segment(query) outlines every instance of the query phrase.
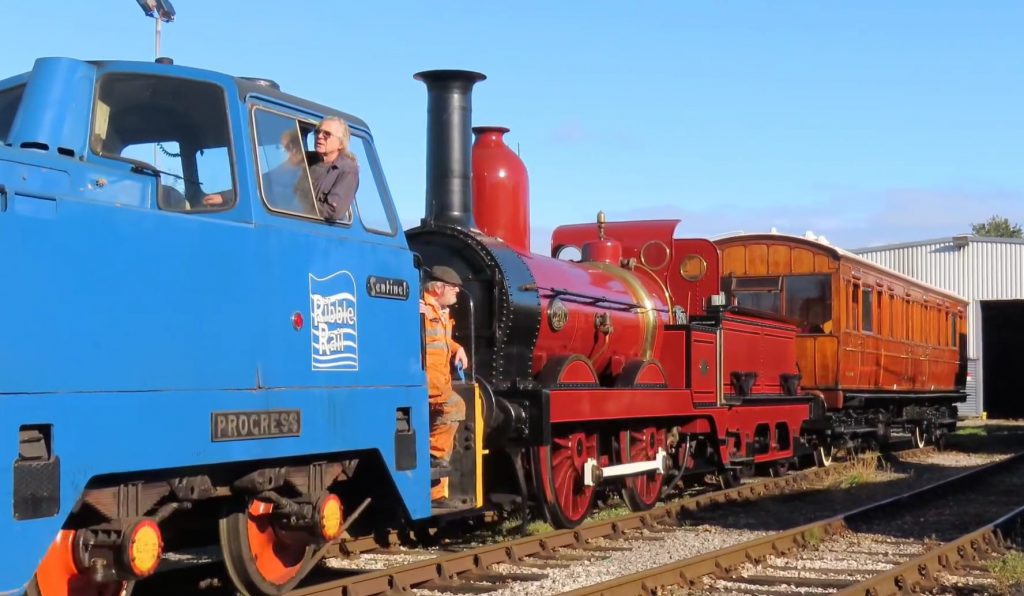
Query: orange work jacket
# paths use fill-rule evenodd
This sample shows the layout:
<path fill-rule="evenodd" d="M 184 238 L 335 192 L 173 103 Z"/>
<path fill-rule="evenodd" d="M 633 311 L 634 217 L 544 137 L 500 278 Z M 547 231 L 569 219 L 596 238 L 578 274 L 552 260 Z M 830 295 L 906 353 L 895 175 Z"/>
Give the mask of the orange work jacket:
<path fill-rule="evenodd" d="M 453 357 L 461 347 L 452 337 L 452 332 L 454 321 L 449 315 L 448 309 L 442 307 L 432 296 L 424 294 L 423 299 L 427 312 L 424 316 L 425 322 L 425 332 L 426 372 L 429 398 L 431 402 L 444 401 L 452 391 L 451 363 Z"/>

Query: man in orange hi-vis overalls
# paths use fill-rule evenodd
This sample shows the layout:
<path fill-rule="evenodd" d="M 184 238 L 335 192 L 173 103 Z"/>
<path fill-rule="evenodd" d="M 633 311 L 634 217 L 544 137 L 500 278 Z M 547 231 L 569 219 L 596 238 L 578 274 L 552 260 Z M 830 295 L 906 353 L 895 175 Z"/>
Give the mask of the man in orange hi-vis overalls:
<path fill-rule="evenodd" d="M 452 337 L 453 321 L 449 315 L 448 307 L 456 303 L 462 280 L 453 269 L 443 266 L 435 266 L 429 270 L 420 305 L 420 311 L 425 317 L 425 335 L 426 369 L 430 414 L 430 451 L 432 467 L 446 468 L 454 447 L 455 435 L 461 421 L 465 420 L 466 407 L 461 397 L 452 390 L 451 363 L 464 368 L 469 364 L 465 350 Z M 431 499 L 436 501 L 448 498 L 448 478 L 444 475 L 431 490 Z"/>

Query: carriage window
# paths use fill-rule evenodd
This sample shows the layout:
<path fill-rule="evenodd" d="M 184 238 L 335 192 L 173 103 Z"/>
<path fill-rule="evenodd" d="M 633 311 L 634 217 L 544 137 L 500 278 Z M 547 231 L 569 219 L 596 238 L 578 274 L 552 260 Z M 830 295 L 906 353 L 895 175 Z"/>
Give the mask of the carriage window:
<path fill-rule="evenodd" d="M 156 203 L 161 209 L 177 211 L 200 211 L 223 210 L 233 205 L 235 200 L 227 111 L 223 90 L 212 84 L 167 77 L 126 74 L 112 74 L 101 78 L 94 110 L 91 150 L 99 156 L 128 161 L 141 176 L 159 173 L 160 186 Z"/>
<path fill-rule="evenodd" d="M 734 304 L 743 307 L 782 315 L 781 284 L 781 277 L 751 277 L 749 278 L 725 278 L 722 283 L 727 294 L 731 296 Z"/>
<path fill-rule="evenodd" d="M 892 327 L 891 323 L 892 315 L 891 300 L 889 295 L 881 291 L 876 293 L 878 301 L 879 334 L 885 337 L 892 338 Z"/>
<path fill-rule="evenodd" d="M 859 284 L 853 284 L 851 290 L 848 294 L 848 323 L 847 328 L 853 331 L 860 331 L 860 322 L 859 318 L 861 313 L 860 305 L 861 287 Z"/>
<path fill-rule="evenodd" d="M 862 331 L 868 333 L 872 333 L 874 329 L 873 322 L 873 292 L 871 288 L 863 288 L 862 291 L 863 296 L 862 305 Z"/>
<path fill-rule="evenodd" d="M 781 294 L 776 292 L 744 292 L 735 294 L 737 305 L 747 308 L 769 312 L 777 314 L 781 314 Z"/>
<path fill-rule="evenodd" d="M 19 107 L 25 88 L 24 84 L 13 88 L 0 91 L 0 141 L 6 142 L 15 116 Z"/>
<path fill-rule="evenodd" d="M 831 277 L 827 275 L 803 275 L 801 276 L 788 276 L 784 279 L 785 315 L 799 321 L 801 333 L 830 333 L 832 329 L 832 320 Z"/>

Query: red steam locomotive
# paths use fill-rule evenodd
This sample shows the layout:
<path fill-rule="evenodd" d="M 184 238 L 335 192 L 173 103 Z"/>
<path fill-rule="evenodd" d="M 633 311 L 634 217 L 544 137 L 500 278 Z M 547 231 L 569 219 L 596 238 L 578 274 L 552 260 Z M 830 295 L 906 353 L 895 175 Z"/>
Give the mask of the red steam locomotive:
<path fill-rule="evenodd" d="M 728 478 L 755 467 L 782 467 L 816 446 L 824 423 L 824 405 L 819 398 L 801 395 L 795 348 L 796 327 L 786 320 L 727 307 L 720 293 L 719 250 L 709 240 L 674 238 L 678 220 L 606 222 L 600 213 L 596 223 L 558 227 L 552 237 L 552 258 L 530 253 L 526 170 L 519 158 L 500 141 L 505 128 L 479 127 L 472 154 L 473 184 L 470 188 L 470 91 L 482 75 L 458 71 L 422 73 L 429 97 L 427 211 L 421 226 L 406 232 L 411 247 L 427 264 L 452 266 L 465 282 L 465 297 L 454 308 L 457 339 L 471 349 L 472 372 L 480 388 L 487 457 L 483 459 L 484 484 L 492 502 L 539 502 L 551 524 L 571 528 L 587 518 L 599 486 L 621 487 L 625 502 L 635 511 L 652 507 L 665 490 L 712 472 Z M 563 258 L 578 250 L 578 261 Z"/>

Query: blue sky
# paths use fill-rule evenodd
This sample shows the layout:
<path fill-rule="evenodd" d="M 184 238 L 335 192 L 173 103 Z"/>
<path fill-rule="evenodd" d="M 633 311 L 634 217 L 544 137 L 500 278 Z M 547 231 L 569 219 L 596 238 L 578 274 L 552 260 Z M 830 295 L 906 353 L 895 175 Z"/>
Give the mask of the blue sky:
<path fill-rule="evenodd" d="M 163 28 L 162 53 L 185 65 L 277 80 L 286 91 L 357 114 L 370 124 L 403 220 L 410 225 L 423 215 L 426 91 L 411 75 L 427 68 L 466 68 L 489 75 L 474 94 L 474 124 L 504 125 L 530 171 L 534 251 L 545 247 L 551 229 L 562 223 L 589 221 L 603 208 L 611 219 L 680 218 L 679 236 L 712 236 L 734 231 L 816 232 L 847 248 L 960 234 L 995 213 L 1024 222 L 1024 2 L 855 1 L 851 2 L 517 1 L 240 2 L 236 0 L 173 0 L 179 19 Z M 132 0 L 96 0 L 61 3 L 7 0 L 0 56 L 4 76 L 29 69 L 35 57 L 60 55 L 88 59 L 153 59 L 153 24 Z"/>

